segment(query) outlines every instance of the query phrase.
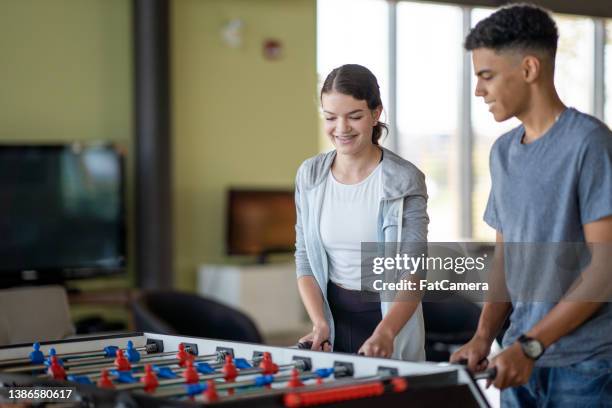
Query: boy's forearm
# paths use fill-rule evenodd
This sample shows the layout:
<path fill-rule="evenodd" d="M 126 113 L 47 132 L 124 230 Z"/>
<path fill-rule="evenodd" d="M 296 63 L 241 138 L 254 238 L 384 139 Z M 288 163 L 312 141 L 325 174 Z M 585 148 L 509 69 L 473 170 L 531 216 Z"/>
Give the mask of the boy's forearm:
<path fill-rule="evenodd" d="M 412 317 L 420 302 L 408 301 L 398 301 L 393 303 L 388 312 L 381 322 L 378 325 L 375 330 L 388 334 L 394 338 L 404 326 L 408 320 Z"/>
<path fill-rule="evenodd" d="M 539 322 L 526 334 L 542 342 L 546 348 L 562 337 L 570 333 L 580 326 L 587 320 L 606 302 L 612 297 L 612 286 L 609 281 L 612 271 L 609 260 L 612 256 L 612 217 L 607 217 L 583 226 L 585 234 L 591 253 L 591 261 L 589 265 L 580 275 L 561 301 Z"/>
<path fill-rule="evenodd" d="M 488 343 L 492 343 L 495 338 L 501 330 L 511 308 L 511 302 L 487 302 L 483 307 L 475 336 L 485 339 Z"/>
<path fill-rule="evenodd" d="M 562 337 L 570 333 L 580 326 L 604 304 L 600 302 L 560 302 L 539 322 L 529 331 L 525 334 L 538 340 L 546 347 L 548 347 Z"/>
<path fill-rule="evenodd" d="M 525 334 L 542 342 L 546 348 L 564 336 L 569 334 L 579 327 L 601 308 L 605 301 L 612 295 L 609 280 L 609 273 L 610 267 L 604 264 L 599 266 L 591 264 L 583 273 L 578 280 L 579 283 L 572 288 L 559 303 L 554 306 L 543 319 Z"/>

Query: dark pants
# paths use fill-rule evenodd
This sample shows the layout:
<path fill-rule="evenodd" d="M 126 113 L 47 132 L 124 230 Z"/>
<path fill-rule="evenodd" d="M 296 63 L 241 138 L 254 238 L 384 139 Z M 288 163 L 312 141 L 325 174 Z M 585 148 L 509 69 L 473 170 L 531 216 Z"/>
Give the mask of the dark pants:
<path fill-rule="evenodd" d="M 380 301 L 378 294 L 367 293 L 362 291 L 350 290 L 345 289 L 329 281 L 327 289 L 327 295 L 334 322 L 335 330 L 335 338 L 332 350 L 349 353 L 357 353 L 362 344 L 371 336 L 374 330 L 382 319 Z"/>

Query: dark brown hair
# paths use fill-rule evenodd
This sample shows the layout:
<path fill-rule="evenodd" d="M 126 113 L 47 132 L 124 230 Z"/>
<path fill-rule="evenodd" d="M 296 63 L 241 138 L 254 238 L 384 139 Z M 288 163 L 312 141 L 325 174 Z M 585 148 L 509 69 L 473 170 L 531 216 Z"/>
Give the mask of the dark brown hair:
<path fill-rule="evenodd" d="M 498 10 L 477 24 L 470 32 L 465 40 L 464 47 L 469 51 L 481 48 L 488 48 L 497 51 L 502 51 L 508 49 L 534 49 L 544 51 L 550 55 L 554 61 L 559 36 L 556 24 L 548 11 L 532 4 L 523 3 L 504 7 Z"/>
<path fill-rule="evenodd" d="M 334 69 L 329 73 L 322 86 L 320 97 L 327 93 L 334 91 L 350 96 L 358 100 L 362 100 L 366 101 L 368 108 L 373 111 L 382 105 L 379 86 L 376 78 L 370 70 L 363 66 L 356 64 L 346 64 Z M 372 143 L 378 145 L 379 140 L 382 136 L 383 130 L 388 134 L 388 128 L 386 124 L 379 121 L 373 128 L 372 135 Z"/>

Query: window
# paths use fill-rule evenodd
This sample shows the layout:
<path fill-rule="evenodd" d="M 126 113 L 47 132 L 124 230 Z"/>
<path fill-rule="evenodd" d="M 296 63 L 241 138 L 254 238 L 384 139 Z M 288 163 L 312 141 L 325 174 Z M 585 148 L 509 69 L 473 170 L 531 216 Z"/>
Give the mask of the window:
<path fill-rule="evenodd" d="M 594 109 L 593 104 L 593 92 L 594 86 L 593 82 L 594 38 L 594 25 L 592 19 L 588 18 L 564 15 L 555 15 L 554 18 L 557 23 L 560 37 L 559 39 L 555 70 L 555 84 L 561 100 L 567 105 L 575 108 L 583 112 L 592 114 Z"/>
<path fill-rule="evenodd" d="M 331 70 L 343 64 L 354 63 L 360 64 L 370 69 L 378 79 L 384 106 L 387 105 L 389 60 L 388 51 L 388 5 L 386 1 L 376 0 L 320 0 L 317 5 L 317 68 L 320 86 Z"/>
<path fill-rule="evenodd" d="M 397 7 L 397 109 L 398 153 L 413 163 L 425 173 L 429 197 L 428 208 L 430 216 L 429 239 L 433 241 L 444 241 L 459 234 L 456 218 L 459 204 L 459 182 L 457 172 L 459 124 L 458 103 L 460 96 L 461 43 L 457 40 L 462 36 L 461 9 L 457 7 L 408 2 L 400 2 Z"/>

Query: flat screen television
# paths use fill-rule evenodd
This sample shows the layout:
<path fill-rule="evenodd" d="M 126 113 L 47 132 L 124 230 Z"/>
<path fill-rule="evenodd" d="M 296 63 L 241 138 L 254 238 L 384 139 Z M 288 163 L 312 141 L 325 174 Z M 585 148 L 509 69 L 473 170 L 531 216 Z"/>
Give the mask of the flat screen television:
<path fill-rule="evenodd" d="M 294 191 L 290 189 L 263 190 L 234 188 L 229 190 L 227 212 L 227 255 L 251 255 L 258 256 L 260 262 L 265 261 L 265 257 L 271 253 L 286 253 L 294 251 L 296 214 L 294 199 Z"/>
<path fill-rule="evenodd" d="M 27 283 L 31 284 L 56 283 L 71 279 L 103 276 L 125 272 L 126 256 L 126 229 L 124 205 L 124 162 L 122 154 L 111 145 L 0 145 L 0 286 L 7 287 Z"/>

